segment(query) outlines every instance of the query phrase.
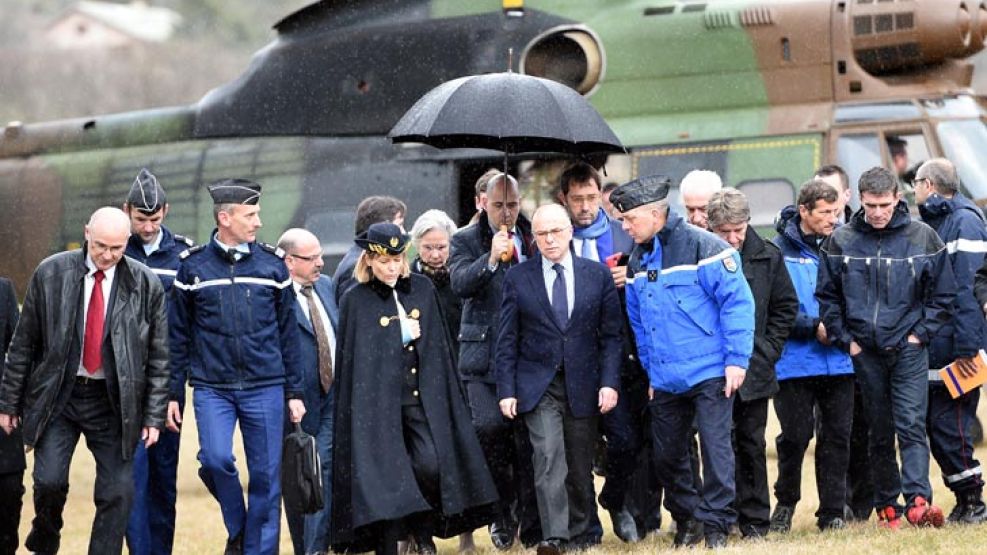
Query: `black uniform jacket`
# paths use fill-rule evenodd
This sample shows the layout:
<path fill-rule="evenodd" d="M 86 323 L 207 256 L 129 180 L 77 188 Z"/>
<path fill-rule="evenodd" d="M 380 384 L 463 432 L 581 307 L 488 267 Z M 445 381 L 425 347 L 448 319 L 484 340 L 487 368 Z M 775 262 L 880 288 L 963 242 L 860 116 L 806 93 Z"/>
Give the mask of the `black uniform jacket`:
<path fill-rule="evenodd" d="M 405 380 L 400 326 L 396 318 L 383 326 L 382 319 L 398 315 L 392 288 L 376 280 L 355 286 L 343 296 L 340 311 L 334 389 L 337 395 L 334 425 L 332 541 L 335 550 L 361 551 L 371 549 L 378 540 L 376 523 L 399 520 L 407 516 L 432 510 L 419 491 L 403 435 L 401 400 Z M 491 520 L 491 504 L 497 500 L 497 492 L 485 463 L 458 380 L 434 288 L 428 278 L 414 273 L 395 284 L 399 299 L 410 317 L 418 315 L 422 336 L 411 344 L 419 353 L 418 383 L 420 398 L 436 448 L 439 464 L 441 507 L 436 508 L 435 536 L 448 537 L 482 526 Z"/>
<path fill-rule="evenodd" d="M 21 415 L 25 445 L 33 447 L 43 434 L 52 416 L 67 402 L 81 358 L 83 310 L 83 285 L 88 269 L 85 263 L 85 249 L 77 249 L 56 254 L 42 261 L 34 273 L 28 286 L 19 323 L 9 348 L 7 364 L 0 387 L 0 413 Z M 106 337 L 103 344 L 103 360 L 109 396 L 122 427 L 122 456 L 126 461 L 132 457 L 143 426 L 163 428 L 168 392 L 168 326 L 164 292 L 160 279 L 147 267 L 137 261 L 124 257 L 118 262 L 106 317 Z"/>
<path fill-rule="evenodd" d="M 0 376 L 1 378 L 7 348 L 12 338 L 19 316 L 19 310 L 15 290 L 11 282 L 6 278 L 0 278 Z M 22 471 L 26 468 L 21 429 L 17 427 L 10 436 L 0 431 L 0 474 Z"/>
<path fill-rule="evenodd" d="M 775 395 L 779 388 L 776 377 L 775 367 L 798 314 L 799 301 L 786 266 L 780 249 L 772 243 L 764 241 L 750 226 L 741 249 L 742 267 L 755 301 L 755 325 L 754 348 L 747 374 L 739 392 L 741 400 L 750 401 Z"/>

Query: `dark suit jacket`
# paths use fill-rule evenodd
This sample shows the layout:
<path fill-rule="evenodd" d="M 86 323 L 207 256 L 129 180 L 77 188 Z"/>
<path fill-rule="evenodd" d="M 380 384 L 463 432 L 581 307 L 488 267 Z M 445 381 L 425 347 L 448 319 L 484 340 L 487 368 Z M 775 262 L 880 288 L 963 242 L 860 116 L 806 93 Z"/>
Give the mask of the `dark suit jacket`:
<path fill-rule="evenodd" d="M 620 391 L 621 339 L 622 314 L 618 296 L 609 271 L 601 264 L 573 256 L 575 300 L 567 328 L 561 329 L 554 317 L 542 273 L 542 257 L 538 254 L 507 272 L 504 283 L 496 352 L 498 398 L 518 398 L 518 413 L 529 412 L 537 405 L 558 370 L 564 368 L 568 402 L 574 416 L 580 419 L 598 413 L 598 390 L 605 386 Z"/>
<path fill-rule="evenodd" d="M 311 321 L 298 302 L 294 308 L 299 329 L 299 362 L 302 373 L 303 399 L 306 409 L 306 414 L 301 423 L 304 430 L 313 436 L 317 434 L 321 415 L 320 411 L 324 397 L 322 392 L 318 366 L 318 347 Z M 333 282 L 329 277 L 322 275 L 313 286 L 314 290 L 325 308 L 331 322 L 334 335 L 338 327 L 338 313 Z"/>

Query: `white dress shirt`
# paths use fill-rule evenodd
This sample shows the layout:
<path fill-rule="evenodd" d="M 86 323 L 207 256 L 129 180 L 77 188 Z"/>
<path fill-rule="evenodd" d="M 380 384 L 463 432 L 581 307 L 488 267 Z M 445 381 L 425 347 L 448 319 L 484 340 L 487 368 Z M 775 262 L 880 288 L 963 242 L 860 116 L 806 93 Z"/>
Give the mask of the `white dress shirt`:
<path fill-rule="evenodd" d="M 336 360 L 335 362 L 336 340 L 334 330 L 329 317 L 317 291 L 313 287 L 312 291 L 316 306 L 329 340 L 333 372 L 335 374 Z M 306 317 L 311 321 L 311 316 L 309 312 L 308 299 L 301 292 L 302 286 L 298 282 L 294 281 L 292 283 L 296 296 L 297 301 Z"/>
<path fill-rule="evenodd" d="M 559 262 L 563 267 L 563 271 L 565 278 L 568 314 L 571 317 L 575 299 L 573 259 L 569 251 L 566 251 L 564 259 Z M 553 267 L 555 263 L 543 256 L 542 259 L 543 277 L 549 301 L 552 302 L 554 283 L 558 276 Z"/>
<path fill-rule="evenodd" d="M 95 281 L 94 274 L 98 269 L 87 254 L 85 261 L 88 271 L 84 279 L 83 289 L 84 295 L 82 308 L 83 312 L 83 339 L 85 335 L 84 331 L 88 317 L 88 309 Z M 103 296 L 104 326 L 109 323 L 108 306 L 109 308 L 110 295 L 115 274 L 116 265 L 104 271 L 104 277 L 101 286 Z M 79 376 L 96 379 L 105 379 L 105 374 L 103 368 L 99 368 L 96 372 L 90 374 L 88 370 L 82 365 L 82 356 L 86 345 L 82 344 L 80 351 L 80 357 L 77 374 Z"/>

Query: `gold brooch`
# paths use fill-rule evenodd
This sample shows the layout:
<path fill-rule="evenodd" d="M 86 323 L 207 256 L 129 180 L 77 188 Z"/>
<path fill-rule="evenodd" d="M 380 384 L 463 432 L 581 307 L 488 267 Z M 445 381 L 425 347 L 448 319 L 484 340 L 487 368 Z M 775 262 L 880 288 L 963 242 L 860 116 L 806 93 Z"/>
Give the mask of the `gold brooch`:
<path fill-rule="evenodd" d="M 393 249 L 397 247 L 399 243 L 399 239 L 396 237 L 392 237 L 390 240 L 390 245 Z"/>

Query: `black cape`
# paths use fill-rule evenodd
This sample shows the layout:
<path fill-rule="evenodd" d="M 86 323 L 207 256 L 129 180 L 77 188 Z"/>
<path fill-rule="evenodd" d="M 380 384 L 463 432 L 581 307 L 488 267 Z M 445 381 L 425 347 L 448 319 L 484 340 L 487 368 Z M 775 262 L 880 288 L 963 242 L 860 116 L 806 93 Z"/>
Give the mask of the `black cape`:
<path fill-rule="evenodd" d="M 384 528 L 417 513 L 432 516 L 435 536 L 450 537 L 492 522 L 497 493 L 485 462 L 457 376 L 434 287 L 427 277 L 414 274 L 399 280 L 394 289 L 409 316 L 418 310 L 422 336 L 415 343 L 419 357 L 419 394 L 439 459 L 441 507 L 431 508 L 419 491 L 403 436 L 401 398 L 404 381 L 402 361 L 403 351 L 400 326 L 395 319 L 382 327 L 380 319 L 398 315 L 391 287 L 376 280 L 355 286 L 343 296 L 340 311 L 334 389 L 336 396 L 333 451 L 332 540 L 334 551 L 364 551 L 374 549 Z"/>

